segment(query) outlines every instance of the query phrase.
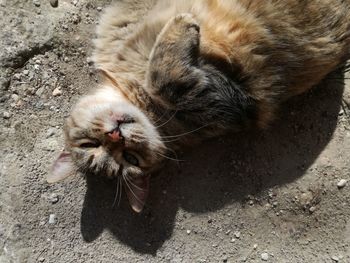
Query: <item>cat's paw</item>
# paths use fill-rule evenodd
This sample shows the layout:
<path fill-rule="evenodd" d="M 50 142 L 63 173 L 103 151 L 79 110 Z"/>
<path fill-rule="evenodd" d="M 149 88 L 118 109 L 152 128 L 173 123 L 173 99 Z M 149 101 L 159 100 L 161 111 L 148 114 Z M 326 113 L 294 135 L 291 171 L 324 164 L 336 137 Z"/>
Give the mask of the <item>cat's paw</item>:
<path fill-rule="evenodd" d="M 195 31 L 199 32 L 200 28 L 199 24 L 198 23 L 192 14 L 188 13 L 181 13 L 183 14 L 176 15 L 173 19 L 173 21 L 169 21 L 169 23 L 173 23 L 174 24 L 178 27 L 188 30 L 194 29 Z"/>
<path fill-rule="evenodd" d="M 160 34 L 160 36 L 171 38 L 190 36 L 191 35 L 195 36 L 199 34 L 200 28 L 199 24 L 198 23 L 195 19 L 193 15 L 188 13 L 183 13 L 177 15 L 168 21 L 167 23 Z"/>
<path fill-rule="evenodd" d="M 193 49 L 198 48 L 200 35 L 199 33 L 200 27 L 198 23 L 192 14 L 186 13 L 182 13 L 170 19 L 164 27 L 158 36 L 155 46 L 159 50 L 162 48 L 170 49 L 174 49 L 173 52 L 175 54 L 179 52 L 187 53 L 193 51 Z"/>

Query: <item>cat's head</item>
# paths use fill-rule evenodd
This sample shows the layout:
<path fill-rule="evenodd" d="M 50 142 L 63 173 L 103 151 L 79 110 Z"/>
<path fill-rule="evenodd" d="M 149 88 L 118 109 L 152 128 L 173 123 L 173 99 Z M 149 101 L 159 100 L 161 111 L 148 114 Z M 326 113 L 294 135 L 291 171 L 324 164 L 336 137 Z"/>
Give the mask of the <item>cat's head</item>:
<path fill-rule="evenodd" d="M 54 163 L 51 173 L 48 178 L 48 182 L 56 182 L 78 171 L 84 173 L 92 173 L 98 176 L 119 177 L 122 181 L 131 206 L 137 212 L 141 211 L 148 195 L 150 174 L 159 167 L 163 160 L 165 147 L 156 128 L 144 113 L 111 85 L 107 83 L 94 94 L 83 97 L 73 109 L 65 124 L 65 149 Z"/>

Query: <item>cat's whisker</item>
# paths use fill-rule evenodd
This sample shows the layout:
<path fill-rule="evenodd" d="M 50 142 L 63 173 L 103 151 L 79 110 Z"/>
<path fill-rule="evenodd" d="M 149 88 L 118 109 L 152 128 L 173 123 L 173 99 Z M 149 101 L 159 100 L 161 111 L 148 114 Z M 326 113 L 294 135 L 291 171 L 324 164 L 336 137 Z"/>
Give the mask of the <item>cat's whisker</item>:
<path fill-rule="evenodd" d="M 162 124 L 158 126 L 155 127 L 158 128 L 159 128 L 165 125 L 171 121 L 175 116 L 178 111 L 179 110 L 176 110 L 167 121 L 166 121 Z"/>
<path fill-rule="evenodd" d="M 121 195 L 119 194 L 120 188 L 120 179 L 121 178 L 117 177 L 117 188 L 113 204 L 112 203 L 112 207 L 114 207 L 117 201 L 117 199 L 119 199 L 118 202 L 118 207 L 119 205 L 120 198 L 117 198 Z"/>
<path fill-rule="evenodd" d="M 178 159 L 170 157 L 166 155 L 162 154 L 158 152 L 155 152 L 156 154 L 165 158 L 169 160 L 180 162 L 184 162 L 185 160 Z"/>
<path fill-rule="evenodd" d="M 168 147 L 168 150 L 172 152 L 176 158 L 177 159 L 179 159 L 177 154 L 176 151 L 175 151 L 172 149 Z M 183 159 L 183 161 L 184 161 L 184 160 Z"/>
<path fill-rule="evenodd" d="M 207 123 L 209 124 L 206 124 L 200 127 L 190 131 L 175 135 L 165 136 L 160 137 L 162 138 L 176 138 L 190 134 L 195 132 L 210 125 L 211 125 L 211 123 Z"/>
<path fill-rule="evenodd" d="M 167 143 L 177 141 L 181 139 L 179 138 L 175 138 L 177 139 L 169 140 L 162 140 L 163 143 Z"/>
<path fill-rule="evenodd" d="M 144 204 L 144 202 L 139 199 L 130 186 L 128 182 L 125 177 L 124 173 L 123 176 L 122 174 L 125 183 L 127 187 L 130 191 L 132 194 L 136 199 L 138 201 L 142 204 Z"/>
<path fill-rule="evenodd" d="M 158 125 L 158 122 L 162 120 L 162 119 L 168 112 L 166 109 L 163 114 L 155 121 L 154 120 L 155 125 Z"/>
<path fill-rule="evenodd" d="M 129 175 L 125 175 L 125 179 L 128 180 L 129 183 L 136 188 L 141 191 L 145 191 L 146 190 L 136 185 L 131 181 L 130 177 L 127 176 Z"/>

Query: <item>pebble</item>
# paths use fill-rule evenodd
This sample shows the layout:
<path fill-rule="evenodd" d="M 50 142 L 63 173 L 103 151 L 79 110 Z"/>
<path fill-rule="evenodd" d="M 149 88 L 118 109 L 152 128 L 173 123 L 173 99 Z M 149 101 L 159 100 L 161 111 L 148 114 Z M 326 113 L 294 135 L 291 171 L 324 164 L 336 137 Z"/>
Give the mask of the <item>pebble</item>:
<path fill-rule="evenodd" d="M 343 179 L 342 179 L 337 183 L 337 187 L 340 189 L 346 186 L 347 182 L 347 180 Z"/>
<path fill-rule="evenodd" d="M 97 7 L 97 11 L 102 11 L 102 7 Z"/>
<path fill-rule="evenodd" d="M 316 207 L 315 206 L 311 206 L 309 209 L 310 212 L 312 213 L 316 211 Z"/>
<path fill-rule="evenodd" d="M 17 102 L 19 100 L 19 96 L 17 94 L 13 94 L 12 93 L 11 98 L 14 102 Z"/>
<path fill-rule="evenodd" d="M 332 256 L 331 259 L 335 262 L 339 262 L 339 257 L 335 256 Z"/>
<path fill-rule="evenodd" d="M 27 76 L 29 74 L 29 70 L 23 70 L 23 74 Z"/>
<path fill-rule="evenodd" d="M 255 250 L 258 248 L 258 244 L 254 244 L 253 247 L 254 251 Z"/>
<path fill-rule="evenodd" d="M 10 113 L 5 111 L 4 113 L 3 111 L 3 117 L 4 119 L 8 119 L 12 116 L 11 115 Z"/>
<path fill-rule="evenodd" d="M 189 234 L 191 233 L 191 230 L 186 230 L 186 233 Z"/>
<path fill-rule="evenodd" d="M 240 238 L 241 234 L 239 231 L 236 231 L 234 234 L 234 235 L 238 240 Z"/>
<path fill-rule="evenodd" d="M 37 7 L 41 7 L 39 6 L 41 5 L 40 0 L 33 0 L 33 4 Z"/>
<path fill-rule="evenodd" d="M 61 89 L 57 88 L 55 88 L 52 93 L 53 96 L 58 96 L 62 95 L 62 93 Z"/>
<path fill-rule="evenodd" d="M 269 257 L 269 254 L 265 252 L 261 254 L 261 259 L 264 261 L 268 261 Z"/>
<path fill-rule="evenodd" d="M 59 200 L 58 195 L 56 193 L 52 193 L 48 198 L 49 201 L 53 204 L 57 203 Z"/>
<path fill-rule="evenodd" d="M 41 97 L 43 94 L 45 90 L 45 88 L 43 87 L 39 88 L 35 93 L 37 96 Z"/>
<path fill-rule="evenodd" d="M 56 222 L 56 215 L 54 214 L 50 214 L 49 219 L 49 224 L 55 224 Z"/>
<path fill-rule="evenodd" d="M 53 7 L 58 7 L 58 0 L 50 0 L 50 5 Z"/>
<path fill-rule="evenodd" d="M 46 133 L 46 138 L 49 138 L 55 134 L 55 128 L 49 128 Z"/>
<path fill-rule="evenodd" d="M 40 262 L 44 262 L 45 260 L 45 258 L 41 257 L 39 257 L 38 260 Z"/>

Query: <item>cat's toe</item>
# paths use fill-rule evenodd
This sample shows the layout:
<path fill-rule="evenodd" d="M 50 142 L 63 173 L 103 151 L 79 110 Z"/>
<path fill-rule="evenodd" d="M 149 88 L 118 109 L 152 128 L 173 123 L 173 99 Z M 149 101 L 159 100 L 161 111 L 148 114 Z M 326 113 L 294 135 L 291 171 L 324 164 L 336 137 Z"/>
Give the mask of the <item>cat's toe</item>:
<path fill-rule="evenodd" d="M 174 23 L 185 27 L 188 29 L 192 28 L 199 32 L 200 27 L 197 21 L 192 14 L 188 13 L 184 13 L 176 15 L 174 19 Z"/>

